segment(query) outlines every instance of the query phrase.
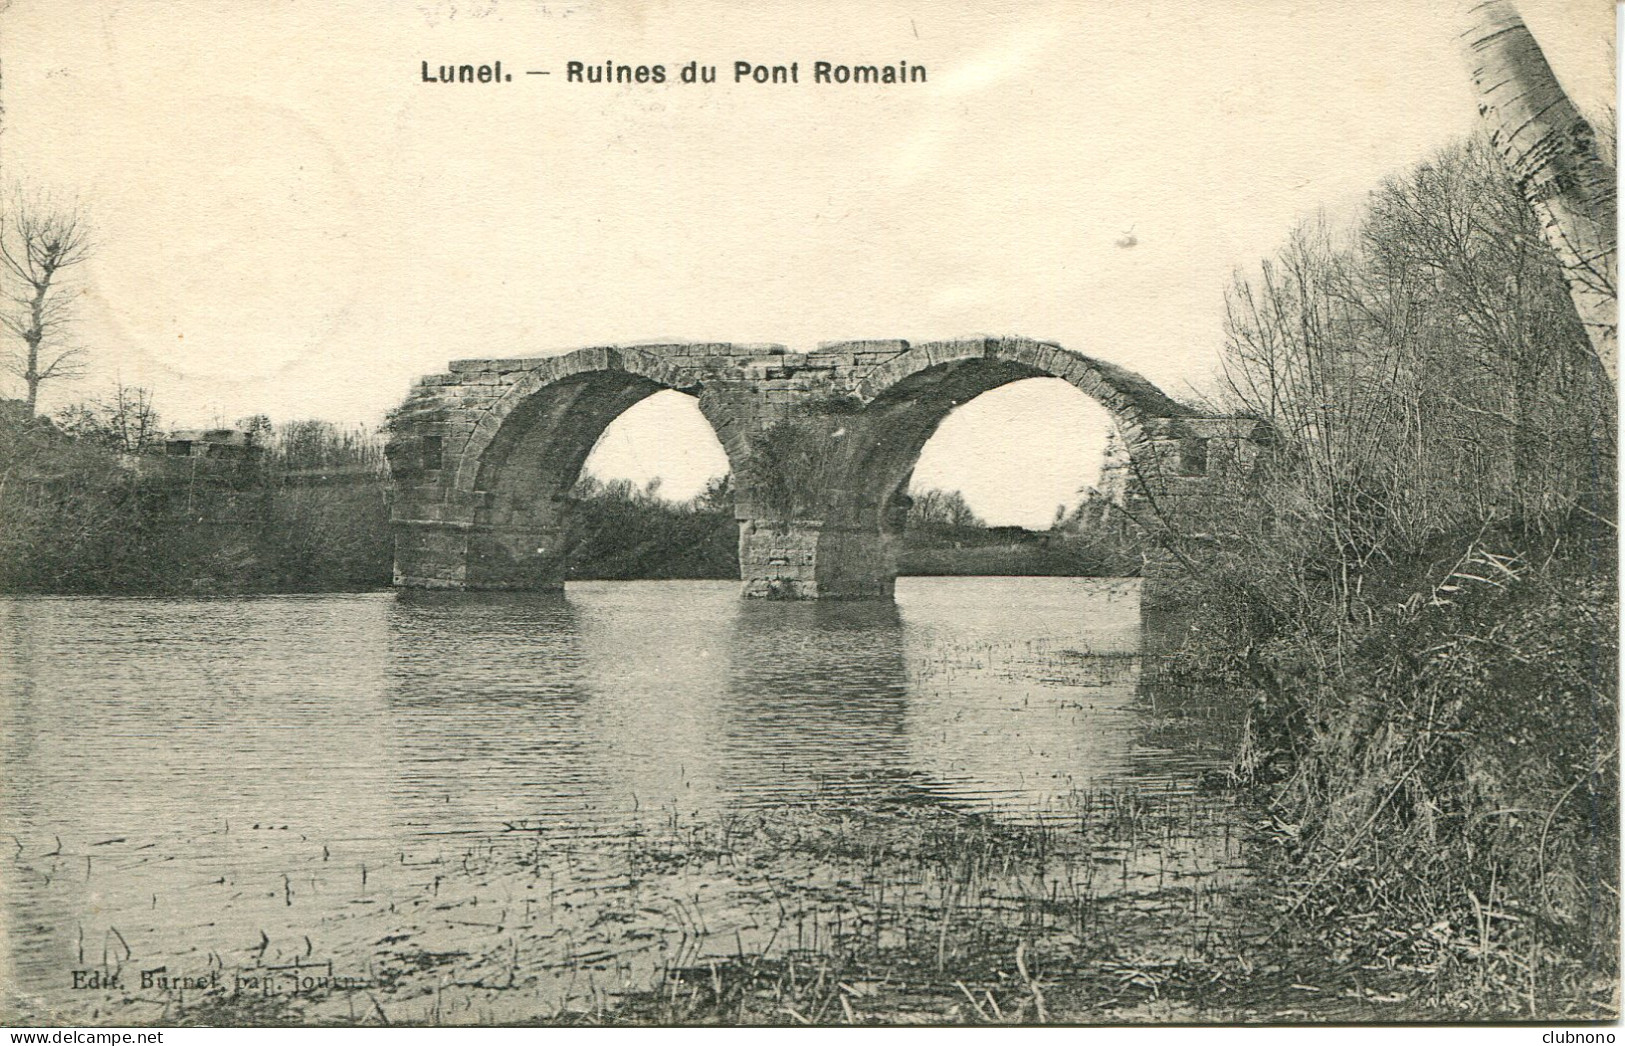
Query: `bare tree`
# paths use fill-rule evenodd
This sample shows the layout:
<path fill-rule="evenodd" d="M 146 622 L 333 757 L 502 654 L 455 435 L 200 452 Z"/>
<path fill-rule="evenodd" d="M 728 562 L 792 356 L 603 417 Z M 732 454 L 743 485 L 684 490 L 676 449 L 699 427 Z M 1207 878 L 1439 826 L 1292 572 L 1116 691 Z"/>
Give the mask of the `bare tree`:
<path fill-rule="evenodd" d="M 0 327 L 22 343 L 6 356 L 3 365 L 25 382 L 28 415 L 36 414 L 40 385 L 77 374 L 82 368 L 82 349 L 63 341 L 62 335 L 75 294 L 64 284 L 64 272 L 88 259 L 92 250 L 87 225 L 76 208 L 61 208 L 46 200 L 18 195 L 13 196 L 7 213 L 0 216 L 0 277 L 6 285 L 4 307 L 0 312 Z"/>
<path fill-rule="evenodd" d="M 152 403 L 152 395 L 149 389 L 118 383 L 110 398 L 74 404 L 64 408 L 56 414 L 57 425 L 65 432 L 97 443 L 119 453 L 140 454 L 160 446 L 163 438 L 158 415 Z"/>
<path fill-rule="evenodd" d="M 937 489 L 931 489 L 910 494 L 912 501 L 908 517 L 908 525 L 915 527 L 938 527 L 959 528 L 982 527 L 986 525 L 970 506 L 959 490 L 948 491 Z"/>
<path fill-rule="evenodd" d="M 1576 316 L 1561 258 L 1546 244 L 1543 217 L 1528 205 L 1489 143 L 1476 139 L 1446 149 L 1373 191 L 1361 219 L 1346 229 L 1310 220 L 1255 274 L 1238 276 L 1228 295 L 1222 378 L 1229 411 L 1268 419 L 1273 448 L 1257 472 L 1264 493 L 1247 502 L 1215 501 L 1206 517 L 1180 506 L 1242 563 L 1265 597 L 1304 608 L 1335 604 L 1350 616 L 1370 610 L 1365 579 L 1428 554 L 1439 541 L 1494 525 L 1557 528 L 1571 513 L 1608 515 L 1613 493 L 1612 388 L 1601 377 L 1587 331 Z"/>

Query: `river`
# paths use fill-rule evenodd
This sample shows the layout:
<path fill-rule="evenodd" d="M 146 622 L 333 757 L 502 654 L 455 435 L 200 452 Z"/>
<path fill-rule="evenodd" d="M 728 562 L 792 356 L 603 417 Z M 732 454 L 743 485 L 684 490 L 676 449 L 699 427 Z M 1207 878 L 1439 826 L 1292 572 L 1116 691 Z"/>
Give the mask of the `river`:
<path fill-rule="evenodd" d="M 563 596 L 411 592 L 202 599 L 29 597 L 0 600 L 4 831 L 15 856 L 3 882 L 9 1016 L 79 1022 L 172 1023 L 202 1014 L 229 1021 L 505 1022 L 611 1010 L 632 993 L 662 989 L 677 971 L 748 957 L 850 953 L 855 932 L 876 955 L 916 948 L 925 922 L 950 920 L 970 875 L 987 898 L 1009 893 L 985 866 L 949 874 L 955 846 L 928 858 L 887 845 L 861 875 L 851 842 L 877 816 L 892 839 L 964 823 L 979 832 L 1072 833 L 1035 871 L 1054 908 L 1069 882 L 1079 912 L 1031 941 L 1054 957 L 1088 937 L 1087 900 L 1132 893 L 1193 942 L 1212 929 L 1202 908 L 1246 874 L 1224 805 L 1200 793 L 1201 776 L 1227 759 L 1235 738 L 1225 717 L 1171 716 L 1144 686 L 1137 582 L 1058 578 L 902 579 L 895 605 L 742 602 L 732 582 L 573 583 Z M 947 927 L 932 942 L 939 970 L 955 964 Z M 1116 828 L 1087 836 L 1106 809 Z"/>

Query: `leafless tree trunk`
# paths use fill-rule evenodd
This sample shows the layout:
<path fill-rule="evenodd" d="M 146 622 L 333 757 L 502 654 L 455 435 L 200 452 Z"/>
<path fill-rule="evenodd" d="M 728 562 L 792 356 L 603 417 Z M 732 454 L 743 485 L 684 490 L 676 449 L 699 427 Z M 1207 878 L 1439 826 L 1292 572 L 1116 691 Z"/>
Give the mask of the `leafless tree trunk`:
<path fill-rule="evenodd" d="M 1609 381 L 1617 387 L 1617 205 L 1613 159 L 1600 155 L 1593 127 L 1574 107 L 1551 70 L 1539 46 L 1509 0 L 1462 0 L 1467 27 L 1461 38 L 1479 98 L 1479 108 L 1494 145 L 1506 163 L 1521 193 L 1540 217 L 1545 238 L 1560 259 L 1574 304 Z"/>
<path fill-rule="evenodd" d="M 0 277 L 5 280 L 6 302 L 0 317 L 0 327 L 22 342 L 21 350 L 8 354 L 4 365 L 25 382 L 28 415 L 36 413 L 40 386 L 49 381 L 70 376 L 79 372 L 81 349 L 59 343 L 73 297 L 62 281 L 65 271 L 89 258 L 91 247 L 87 227 L 76 209 L 61 209 L 45 201 L 25 198 L 19 193 L 0 217 Z"/>

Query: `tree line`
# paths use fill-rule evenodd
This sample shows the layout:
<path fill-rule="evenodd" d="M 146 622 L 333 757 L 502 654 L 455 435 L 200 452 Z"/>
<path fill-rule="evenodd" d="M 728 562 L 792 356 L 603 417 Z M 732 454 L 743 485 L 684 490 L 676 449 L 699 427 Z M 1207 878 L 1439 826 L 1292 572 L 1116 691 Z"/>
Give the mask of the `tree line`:
<path fill-rule="evenodd" d="M 45 420 L 14 417 L 0 422 L 0 438 L 12 452 L 0 469 L 0 591 L 166 593 L 325 591 L 383 587 L 391 582 L 388 471 L 381 430 L 309 420 L 275 423 L 260 414 L 217 429 L 220 456 L 195 456 L 192 448 L 174 443 L 148 389 L 120 384 L 100 396 L 72 403 Z M 663 496 L 658 479 L 645 486 L 584 475 L 571 490 L 565 537 L 567 578 L 586 579 L 738 579 L 738 533 L 731 476 L 716 477 L 694 498 L 676 501 Z M 910 574 L 996 574 L 1133 575 L 1140 568 L 1142 537 L 1119 520 L 1104 526 L 1084 505 L 1046 532 L 987 526 L 957 491 L 925 490 L 914 494 L 900 548 L 901 569 Z"/>

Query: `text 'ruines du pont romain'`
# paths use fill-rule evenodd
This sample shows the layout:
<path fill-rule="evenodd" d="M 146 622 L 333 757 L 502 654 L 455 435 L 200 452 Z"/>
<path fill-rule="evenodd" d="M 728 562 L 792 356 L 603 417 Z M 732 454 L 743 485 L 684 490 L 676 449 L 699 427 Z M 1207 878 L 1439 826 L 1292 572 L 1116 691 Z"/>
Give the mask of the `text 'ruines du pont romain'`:
<path fill-rule="evenodd" d="M 423 59 L 420 64 L 420 82 L 434 84 L 511 84 L 517 71 L 527 78 L 551 78 L 567 84 L 596 85 L 692 85 L 721 83 L 743 85 L 864 85 L 887 86 L 928 83 L 927 66 L 906 61 L 881 64 L 855 63 L 820 60 L 774 64 L 740 60 L 718 65 L 698 62 L 636 64 L 611 60 L 589 62 L 570 59 L 560 68 L 522 69 L 511 61 L 505 71 L 503 62 L 435 64 Z"/>

